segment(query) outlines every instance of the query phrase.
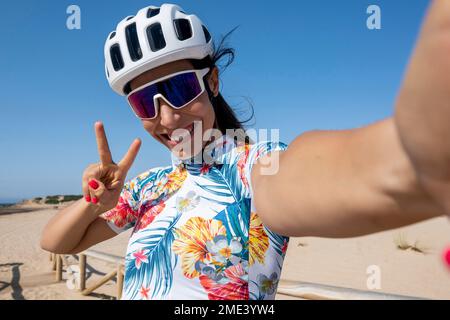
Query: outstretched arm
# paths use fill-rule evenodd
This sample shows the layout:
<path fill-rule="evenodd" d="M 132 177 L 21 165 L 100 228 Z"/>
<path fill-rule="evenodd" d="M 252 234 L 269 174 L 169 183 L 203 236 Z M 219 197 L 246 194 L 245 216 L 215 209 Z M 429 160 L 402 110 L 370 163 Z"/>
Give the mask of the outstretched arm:
<path fill-rule="evenodd" d="M 437 0 L 431 6 L 397 101 L 395 117 L 359 129 L 336 131 L 313 131 L 298 136 L 285 152 L 279 154 L 280 166 L 277 175 L 263 175 L 261 169 L 269 156 L 263 157 L 252 169 L 252 180 L 255 205 L 259 215 L 267 226 L 282 234 L 295 236 L 350 237 L 396 228 L 450 212 L 450 12 L 450 3 L 445 0 Z"/>
<path fill-rule="evenodd" d="M 281 234 L 293 236 L 353 237 L 399 227 L 437 216 L 443 213 L 418 182 L 415 172 L 408 157 L 402 147 L 392 118 L 362 128 L 339 131 L 313 131 L 302 134 L 291 143 L 286 151 L 280 154 L 278 174 L 272 175 L 261 175 L 260 171 L 269 156 L 263 157 L 252 169 L 252 180 L 256 210 L 264 223 L 273 230 Z"/>

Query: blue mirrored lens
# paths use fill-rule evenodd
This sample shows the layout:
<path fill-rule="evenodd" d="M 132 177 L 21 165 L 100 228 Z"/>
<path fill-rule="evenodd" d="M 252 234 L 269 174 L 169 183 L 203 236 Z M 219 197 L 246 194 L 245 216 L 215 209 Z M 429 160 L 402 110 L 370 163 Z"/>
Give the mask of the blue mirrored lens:
<path fill-rule="evenodd" d="M 137 116 L 141 118 L 154 118 L 156 114 L 156 108 L 154 104 L 153 98 L 157 93 L 161 94 L 176 108 L 180 108 L 190 102 L 201 93 L 201 86 L 194 71 L 188 73 L 180 74 L 173 77 L 151 85 L 140 90 L 134 93 L 128 97 L 129 102 Z"/>

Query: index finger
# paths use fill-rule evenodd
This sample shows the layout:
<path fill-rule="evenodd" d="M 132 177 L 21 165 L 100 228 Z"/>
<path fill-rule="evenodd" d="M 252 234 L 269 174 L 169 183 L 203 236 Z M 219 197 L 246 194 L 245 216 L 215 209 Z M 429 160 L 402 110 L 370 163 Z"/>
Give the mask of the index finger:
<path fill-rule="evenodd" d="M 101 163 L 107 165 L 105 164 L 109 164 L 113 163 L 111 154 L 106 136 L 102 122 L 96 122 L 95 125 L 95 129 L 97 145 Z"/>

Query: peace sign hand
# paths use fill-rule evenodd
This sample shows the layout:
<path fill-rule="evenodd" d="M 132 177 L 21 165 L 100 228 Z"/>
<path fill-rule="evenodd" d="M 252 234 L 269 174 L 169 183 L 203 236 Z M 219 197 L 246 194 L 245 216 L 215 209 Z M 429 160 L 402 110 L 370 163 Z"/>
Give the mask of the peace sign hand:
<path fill-rule="evenodd" d="M 140 139 L 135 139 L 132 143 L 122 160 L 117 164 L 113 161 L 102 122 L 95 122 L 95 131 L 100 162 L 88 166 L 83 173 L 82 182 L 83 193 L 86 200 L 97 207 L 97 212 L 102 213 L 114 208 L 117 204 L 126 178 L 127 173 L 132 165 L 140 148 L 141 143 Z"/>

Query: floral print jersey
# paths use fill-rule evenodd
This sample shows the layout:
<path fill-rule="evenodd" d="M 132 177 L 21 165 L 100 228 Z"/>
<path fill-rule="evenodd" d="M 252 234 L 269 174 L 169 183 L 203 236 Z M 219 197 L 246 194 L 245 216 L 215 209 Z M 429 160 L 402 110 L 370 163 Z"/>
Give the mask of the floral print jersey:
<path fill-rule="evenodd" d="M 117 206 L 101 216 L 115 232 L 119 233 L 133 227 L 125 258 L 125 275 L 122 299 L 237 299 L 241 300 L 274 299 L 289 239 L 273 232 L 263 225 L 254 207 L 250 182 L 251 168 L 259 157 L 273 151 L 284 150 L 288 147 L 284 143 L 262 142 L 251 145 L 237 145 L 232 138 L 225 135 L 214 143 L 211 155 L 216 155 L 214 164 L 192 164 L 173 157 L 171 166 L 155 168 L 141 174 L 124 185 Z"/>

